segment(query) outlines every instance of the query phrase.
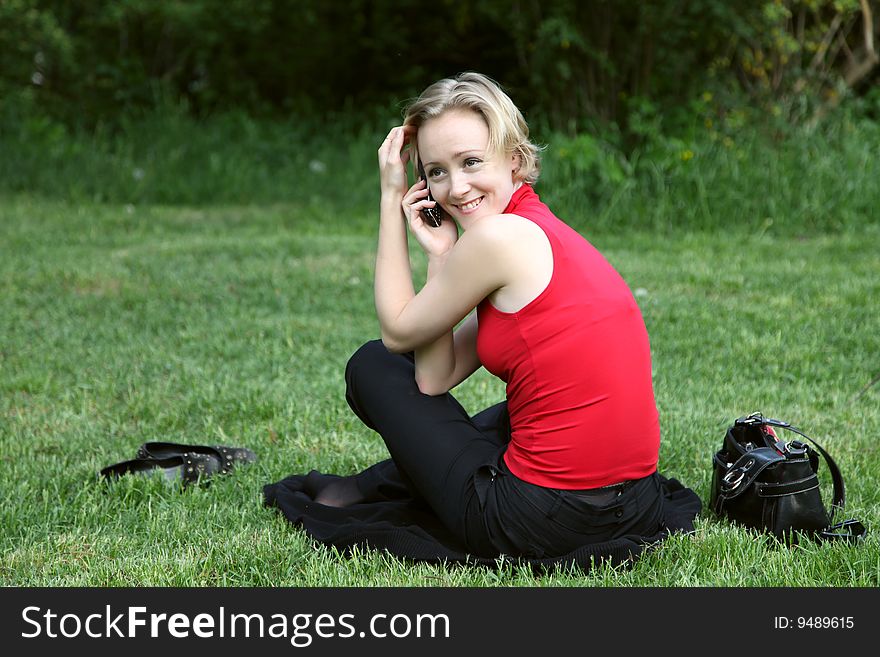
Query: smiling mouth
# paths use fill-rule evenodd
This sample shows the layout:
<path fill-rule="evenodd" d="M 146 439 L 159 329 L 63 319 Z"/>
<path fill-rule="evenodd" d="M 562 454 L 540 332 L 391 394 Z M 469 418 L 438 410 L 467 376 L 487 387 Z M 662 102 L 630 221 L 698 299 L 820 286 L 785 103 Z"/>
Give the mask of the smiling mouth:
<path fill-rule="evenodd" d="M 471 212 L 477 208 L 481 203 L 484 197 L 482 196 L 474 200 L 464 204 L 461 204 L 457 206 L 462 212 L 467 213 Z"/>

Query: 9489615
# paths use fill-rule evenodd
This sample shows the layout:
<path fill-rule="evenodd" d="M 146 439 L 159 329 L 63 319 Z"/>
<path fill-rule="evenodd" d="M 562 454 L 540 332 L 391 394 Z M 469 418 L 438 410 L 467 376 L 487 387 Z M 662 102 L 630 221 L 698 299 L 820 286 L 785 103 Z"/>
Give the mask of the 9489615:
<path fill-rule="evenodd" d="M 854 617 L 850 616 L 801 616 L 794 618 L 782 616 L 776 616 L 774 619 L 774 629 L 850 629 L 854 628 Z"/>

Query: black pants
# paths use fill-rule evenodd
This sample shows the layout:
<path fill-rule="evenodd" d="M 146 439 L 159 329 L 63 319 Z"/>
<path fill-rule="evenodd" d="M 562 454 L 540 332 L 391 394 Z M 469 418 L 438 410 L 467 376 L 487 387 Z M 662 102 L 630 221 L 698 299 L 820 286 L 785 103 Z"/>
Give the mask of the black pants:
<path fill-rule="evenodd" d="M 597 543 L 625 536 L 650 536 L 656 534 L 663 522 L 663 501 L 658 474 L 612 487 L 582 491 L 553 489 L 529 484 L 509 472 L 502 457 L 510 437 L 506 402 L 498 404 L 471 417 L 452 395 L 429 396 L 420 392 L 415 382 L 413 357 L 389 353 L 380 340 L 364 344 L 350 359 L 346 370 L 347 402 L 362 421 L 382 436 L 392 457 L 355 476 L 361 490 L 393 490 L 402 486 L 430 507 L 448 529 L 476 555 L 494 556 L 500 553 L 536 557 L 551 557 L 565 554 L 585 544 Z"/>

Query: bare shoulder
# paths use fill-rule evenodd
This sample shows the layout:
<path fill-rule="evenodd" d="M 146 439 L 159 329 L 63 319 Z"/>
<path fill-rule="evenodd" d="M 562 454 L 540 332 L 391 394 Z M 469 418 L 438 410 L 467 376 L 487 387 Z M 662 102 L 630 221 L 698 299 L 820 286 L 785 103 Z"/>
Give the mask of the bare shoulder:
<path fill-rule="evenodd" d="M 531 220 L 516 214 L 499 214 L 483 218 L 468 229 L 465 233 L 469 241 L 484 248 L 496 248 L 527 247 L 531 244 L 546 242 L 546 236 L 541 228 Z"/>
<path fill-rule="evenodd" d="M 472 259 L 476 267 L 490 272 L 495 283 L 488 295 L 493 305 L 503 312 L 515 312 L 524 307 L 547 287 L 554 269 L 552 246 L 547 236 L 539 225 L 519 215 L 511 214 L 501 214 L 483 218 L 468 229 L 465 234 L 470 240 L 478 257 Z"/>
<path fill-rule="evenodd" d="M 539 292 L 548 282 L 553 270 L 553 252 L 548 238 L 541 227 L 530 220 L 515 214 L 500 214 L 485 217 L 468 228 L 459 241 L 461 245 L 461 262 L 468 262 L 468 266 L 485 271 L 494 281 L 493 303 L 504 311 L 509 307 L 515 310 L 523 306 L 522 299 L 531 299 L 536 288 Z M 498 294 L 514 295 L 513 299 L 501 299 Z"/>

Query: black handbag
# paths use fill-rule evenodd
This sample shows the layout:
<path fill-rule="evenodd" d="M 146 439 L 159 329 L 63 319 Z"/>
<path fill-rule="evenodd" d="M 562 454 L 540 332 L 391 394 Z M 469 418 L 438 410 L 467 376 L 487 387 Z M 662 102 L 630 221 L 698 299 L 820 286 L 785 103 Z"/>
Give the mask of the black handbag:
<path fill-rule="evenodd" d="M 845 502 L 844 482 L 838 467 L 829 454 L 814 440 L 787 422 L 763 417 L 759 412 L 738 419 L 727 431 L 721 449 L 714 455 L 711 507 L 719 517 L 725 517 L 748 527 L 764 530 L 787 542 L 796 542 L 797 532 L 823 540 L 841 539 L 855 541 L 864 537 L 867 531 L 861 522 L 851 519 L 833 524 L 835 515 L 842 513 Z M 818 475 L 819 453 L 823 456 L 828 466 L 833 485 L 833 496 L 830 513 L 822 502 Z M 810 442 L 813 446 L 797 439 L 786 442 L 780 439 L 775 429 L 791 431 Z"/>

